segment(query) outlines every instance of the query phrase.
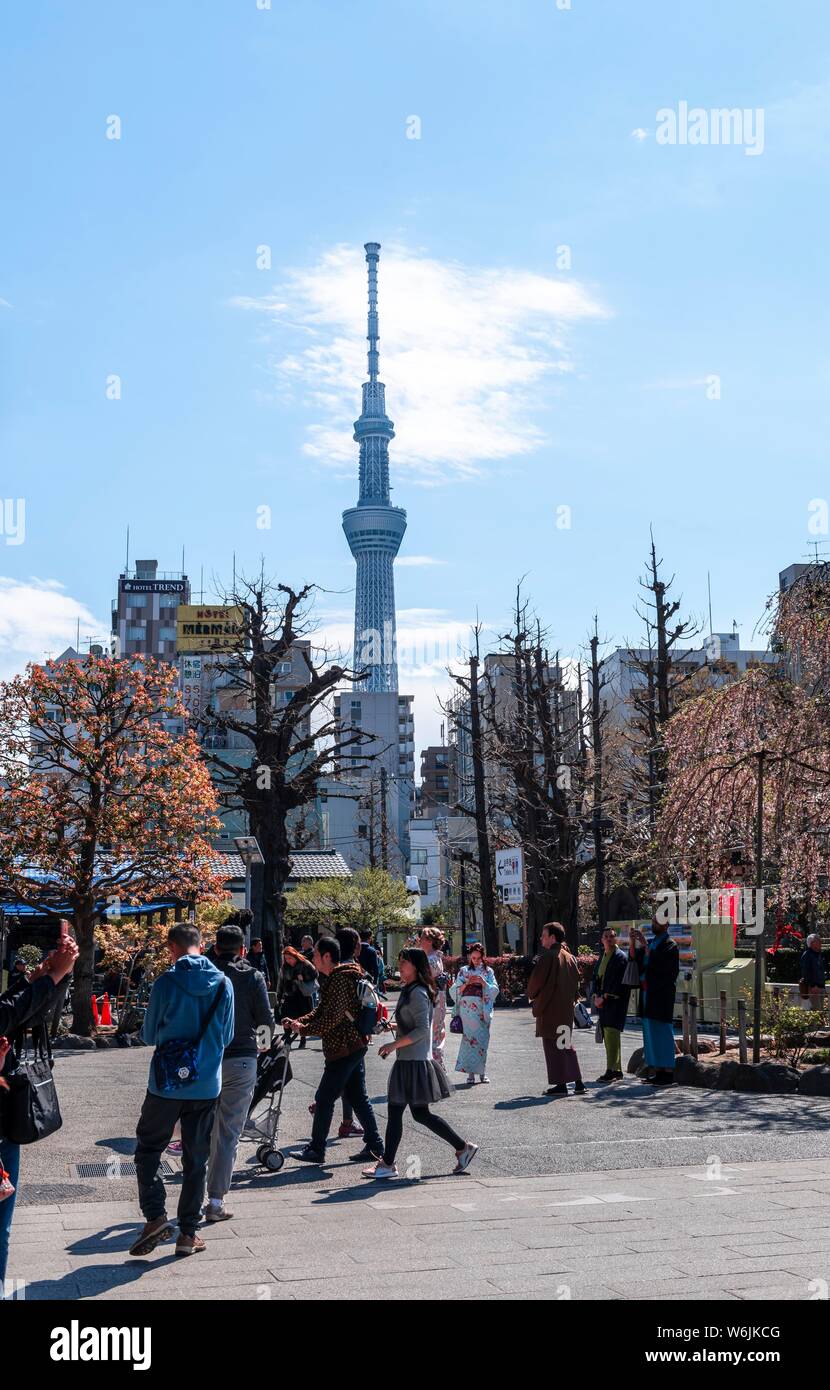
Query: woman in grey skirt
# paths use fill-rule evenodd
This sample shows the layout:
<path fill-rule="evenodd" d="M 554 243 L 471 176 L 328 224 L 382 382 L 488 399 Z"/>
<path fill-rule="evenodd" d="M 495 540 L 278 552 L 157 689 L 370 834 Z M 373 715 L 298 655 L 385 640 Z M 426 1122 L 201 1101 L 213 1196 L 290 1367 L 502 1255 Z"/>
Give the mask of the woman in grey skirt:
<path fill-rule="evenodd" d="M 363 1170 L 363 1176 L 389 1180 L 399 1176 L 395 1158 L 402 1135 L 404 1112 L 409 1105 L 414 1119 L 453 1147 L 456 1155 L 455 1174 L 464 1172 L 478 1151 L 478 1146 L 462 1139 L 448 1124 L 430 1112 L 429 1106 L 447 1098 L 451 1093 L 445 1074 L 432 1059 L 432 1023 L 435 987 L 427 955 L 419 947 L 402 950 L 399 959 L 400 978 L 403 986 L 396 1009 L 396 1040 L 379 1048 L 379 1057 L 386 1058 L 393 1052 L 397 1054 L 390 1078 L 388 1096 L 388 1117 L 383 1158 L 376 1164 Z"/>

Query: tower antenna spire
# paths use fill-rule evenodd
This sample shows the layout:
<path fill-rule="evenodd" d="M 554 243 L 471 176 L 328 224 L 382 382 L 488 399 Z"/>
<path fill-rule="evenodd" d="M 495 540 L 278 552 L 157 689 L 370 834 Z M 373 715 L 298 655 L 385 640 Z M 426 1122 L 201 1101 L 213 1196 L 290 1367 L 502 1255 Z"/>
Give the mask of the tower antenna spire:
<path fill-rule="evenodd" d="M 368 354 L 369 381 L 374 384 L 378 379 L 379 362 L 378 341 L 379 336 L 377 280 L 380 243 L 369 242 L 364 245 L 368 270 L 368 326 L 367 337 L 369 345 Z"/>

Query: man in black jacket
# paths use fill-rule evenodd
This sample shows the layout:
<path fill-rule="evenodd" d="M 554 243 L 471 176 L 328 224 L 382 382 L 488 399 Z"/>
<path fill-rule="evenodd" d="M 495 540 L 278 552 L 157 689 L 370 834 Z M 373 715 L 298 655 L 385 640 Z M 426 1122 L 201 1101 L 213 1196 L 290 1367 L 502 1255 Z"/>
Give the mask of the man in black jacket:
<path fill-rule="evenodd" d="M 205 1210 L 206 1220 L 211 1223 L 231 1219 L 232 1215 L 225 1207 L 224 1198 L 230 1188 L 240 1135 L 246 1121 L 256 1080 L 258 1050 L 266 1050 L 274 1036 L 275 1020 L 268 999 L 265 979 L 262 973 L 241 958 L 244 941 L 243 931 L 238 926 L 226 925 L 218 929 L 215 946 L 215 964 L 231 981 L 234 997 L 234 1036 L 224 1053 L 222 1068 L 222 1086 L 214 1119 L 207 1179 L 208 1204 Z"/>
<path fill-rule="evenodd" d="M 263 949 L 263 944 L 261 938 L 252 938 L 249 951 L 246 958 L 250 966 L 261 973 L 265 980 L 266 988 L 270 988 L 270 980 L 266 958 Z"/>
<path fill-rule="evenodd" d="M 652 921 L 652 941 L 648 944 L 644 933 L 632 927 L 630 938 L 633 943 L 641 977 L 641 1009 L 643 1024 L 644 1054 L 646 1065 L 654 1069 L 653 1085 L 671 1085 L 674 1081 L 675 1052 L 674 1023 L 676 984 L 680 965 L 678 947 L 669 933 L 668 924 L 655 915 Z"/>

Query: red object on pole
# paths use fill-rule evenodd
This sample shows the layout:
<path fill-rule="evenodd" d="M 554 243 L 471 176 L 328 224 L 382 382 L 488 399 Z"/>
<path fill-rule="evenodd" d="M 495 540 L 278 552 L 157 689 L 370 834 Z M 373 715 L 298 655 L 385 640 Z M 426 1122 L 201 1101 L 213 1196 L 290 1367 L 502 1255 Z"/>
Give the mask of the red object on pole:
<path fill-rule="evenodd" d="M 106 992 L 103 997 L 100 1019 L 101 1024 L 105 1026 L 111 1026 L 113 1022 L 108 994 Z"/>
<path fill-rule="evenodd" d="M 98 1025 L 100 1021 L 96 997 L 92 994 L 92 1012 L 95 1025 Z"/>

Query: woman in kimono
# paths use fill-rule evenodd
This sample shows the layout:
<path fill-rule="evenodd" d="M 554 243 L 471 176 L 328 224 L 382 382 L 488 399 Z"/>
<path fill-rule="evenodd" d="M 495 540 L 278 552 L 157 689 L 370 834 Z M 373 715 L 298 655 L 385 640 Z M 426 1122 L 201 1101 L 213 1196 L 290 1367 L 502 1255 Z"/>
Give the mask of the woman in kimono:
<path fill-rule="evenodd" d="M 435 995 L 432 1025 L 432 1061 L 446 1074 L 444 1051 L 446 1036 L 447 986 L 450 980 L 444 970 L 442 952 L 445 942 L 443 934 L 438 928 L 426 927 L 421 932 L 418 943 L 419 948 L 426 953 L 435 988 Z"/>
<path fill-rule="evenodd" d="M 474 943 L 468 947 L 468 964 L 461 968 L 449 992 L 455 1004 L 455 1013 L 462 1019 L 463 1035 L 454 1070 L 469 1074 L 467 1085 L 473 1085 L 478 1077 L 481 1083 L 490 1083 L 486 1071 L 486 1062 L 489 1044 L 491 1016 L 499 990 L 493 971 L 485 963 L 482 943 Z"/>

